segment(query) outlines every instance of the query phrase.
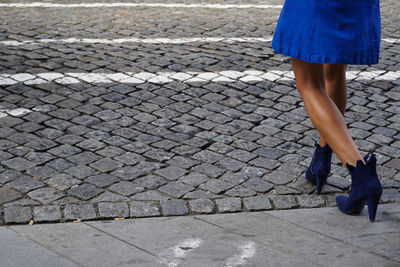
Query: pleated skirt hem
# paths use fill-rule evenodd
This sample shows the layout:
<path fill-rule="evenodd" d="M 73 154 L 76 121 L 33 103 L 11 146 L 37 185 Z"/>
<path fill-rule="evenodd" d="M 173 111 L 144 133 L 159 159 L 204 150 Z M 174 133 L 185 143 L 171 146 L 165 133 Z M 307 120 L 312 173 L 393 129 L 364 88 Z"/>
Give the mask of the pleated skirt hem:
<path fill-rule="evenodd" d="M 309 63 L 330 64 L 339 64 L 362 65 L 369 65 L 378 64 L 379 60 L 379 52 L 375 49 L 370 48 L 362 50 L 358 49 L 357 51 L 345 50 L 324 51 L 325 53 L 312 54 L 298 49 L 298 47 L 294 47 L 294 49 L 290 49 L 290 47 L 285 47 L 272 43 L 272 47 L 275 52 L 279 53 L 292 58 L 302 60 Z"/>

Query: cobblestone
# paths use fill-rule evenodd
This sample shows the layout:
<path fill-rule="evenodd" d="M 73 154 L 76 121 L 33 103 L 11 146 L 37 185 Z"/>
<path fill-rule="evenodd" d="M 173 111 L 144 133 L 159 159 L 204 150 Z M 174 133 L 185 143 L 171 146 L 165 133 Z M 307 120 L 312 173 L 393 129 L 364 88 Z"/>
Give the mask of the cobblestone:
<path fill-rule="evenodd" d="M 4 186 L 0 188 L 0 204 L 2 204 L 13 201 L 22 197 L 24 196 L 19 192 L 8 187 L 9 186 Z"/>
<path fill-rule="evenodd" d="M 105 158 L 103 158 L 89 165 L 92 167 L 102 172 L 107 172 L 112 171 L 118 168 L 123 166 L 122 164 L 115 161 L 111 159 Z M 94 172 L 90 174 L 91 175 L 95 174 L 94 173 Z"/>
<path fill-rule="evenodd" d="M 237 150 L 232 151 L 227 154 L 227 156 L 231 157 L 238 160 L 245 162 L 247 162 L 256 157 L 258 156 L 245 150 L 241 150 L 237 149 Z"/>
<path fill-rule="evenodd" d="M 394 189 L 384 189 L 381 198 L 382 202 L 385 203 L 396 201 L 399 201 L 400 197 L 400 194 L 398 190 Z"/>
<path fill-rule="evenodd" d="M 171 182 L 159 188 L 158 190 L 164 193 L 174 197 L 177 198 L 179 198 L 188 192 L 194 190 L 194 187 L 185 184 L 180 182 Z"/>
<path fill-rule="evenodd" d="M 125 196 L 129 196 L 136 193 L 141 192 L 145 189 L 131 182 L 126 181 L 122 181 L 112 185 L 109 189 L 118 194 Z"/>
<path fill-rule="evenodd" d="M 27 174 L 31 175 L 31 176 L 39 178 L 44 179 L 51 177 L 56 174 L 58 172 L 51 168 L 43 166 L 37 166 L 39 167 L 34 167 L 30 169 L 27 170 Z"/>
<path fill-rule="evenodd" d="M 129 209 L 127 203 L 119 202 L 115 203 L 111 202 L 101 202 L 103 203 L 98 203 L 98 209 L 100 217 L 104 218 L 123 217 L 129 217 Z"/>
<path fill-rule="evenodd" d="M 20 157 L 15 157 L 17 158 L 10 159 L 2 162 L 2 164 L 6 167 L 19 171 L 23 171 L 33 167 L 37 164 L 35 164 L 25 159 Z"/>
<path fill-rule="evenodd" d="M 57 222 L 61 220 L 61 213 L 60 206 L 56 205 L 51 205 L 49 206 L 44 206 L 34 207 L 33 210 L 33 218 L 35 222 Z"/>
<path fill-rule="evenodd" d="M 4 208 L 4 219 L 6 223 L 24 223 L 28 221 L 32 218 L 31 209 L 31 207 L 17 206 L 9 206 Z"/>
<path fill-rule="evenodd" d="M 72 204 L 68 204 L 70 205 L 66 205 L 64 211 L 64 215 L 66 220 L 88 220 L 96 218 L 96 212 L 94 206 L 88 204 L 82 205 Z"/>
<path fill-rule="evenodd" d="M 64 170 L 64 172 L 65 172 L 79 179 L 83 179 L 89 176 L 95 175 L 98 173 L 93 169 L 84 165 L 76 165 Z"/>
<path fill-rule="evenodd" d="M 263 193 L 270 191 L 274 186 L 274 185 L 263 180 L 259 178 L 252 178 L 247 181 L 243 183 L 244 186 L 255 191 Z"/>
<path fill-rule="evenodd" d="M 215 164 L 218 167 L 231 171 L 238 171 L 246 165 L 244 163 L 234 159 L 228 157 L 224 157 Z"/>
<path fill-rule="evenodd" d="M 263 179 L 264 179 L 272 183 L 279 185 L 287 184 L 294 180 L 296 177 L 297 176 L 285 171 L 277 170 L 278 171 L 274 171 L 264 176 Z"/>
<path fill-rule="evenodd" d="M 63 174 L 59 174 L 55 175 L 44 182 L 52 187 L 57 189 L 61 191 L 64 191 L 81 182 L 79 179 L 76 179 L 74 178 L 70 175 L 62 173 Z"/>
<path fill-rule="evenodd" d="M 145 176 L 134 181 L 141 187 L 143 187 L 147 189 L 156 189 L 168 183 L 168 181 L 161 177 L 153 175 L 147 175 L 149 176 Z"/>
<path fill-rule="evenodd" d="M 169 180 L 177 180 L 178 178 L 183 176 L 186 172 L 187 171 L 183 169 L 178 167 L 173 166 L 169 166 L 169 167 L 162 169 L 156 171 L 155 173 Z"/>
<path fill-rule="evenodd" d="M 157 216 L 161 216 L 160 211 L 158 206 L 156 202 L 144 201 L 133 201 L 131 202 L 130 203 L 130 216 L 133 217 L 140 217 Z M 168 211 L 171 212 L 171 210 Z"/>
<path fill-rule="evenodd" d="M 192 156 L 193 159 L 198 160 L 202 162 L 209 163 L 211 164 L 223 158 L 224 157 L 220 154 L 208 150 L 205 150 L 201 151 Z"/>
<path fill-rule="evenodd" d="M 96 196 L 90 200 L 91 203 L 108 202 L 115 202 L 124 201 L 128 200 L 128 198 L 108 191 L 104 191 L 106 192 L 99 194 L 101 195 Z"/>
<path fill-rule="evenodd" d="M 236 186 L 226 192 L 226 194 L 232 197 L 247 197 L 256 195 L 256 192 L 250 189 L 246 188 L 242 186 Z"/>
<path fill-rule="evenodd" d="M 188 208 L 185 200 L 177 199 L 176 200 L 170 199 L 172 200 L 164 200 L 160 202 L 160 203 L 162 210 L 163 215 L 167 216 L 180 215 L 184 215 L 188 214 Z"/>
<path fill-rule="evenodd" d="M 213 213 L 215 209 L 215 203 L 211 201 L 212 200 L 199 198 L 199 199 L 190 200 L 188 201 L 189 205 L 191 211 L 195 213 Z"/>
<path fill-rule="evenodd" d="M 231 184 L 218 179 L 210 179 L 205 183 L 199 186 L 201 189 L 208 190 L 216 194 L 218 194 L 227 190 L 233 187 L 233 185 Z"/>
<path fill-rule="evenodd" d="M 65 194 L 60 192 L 60 191 L 50 188 L 39 188 L 28 193 L 27 195 L 31 198 L 40 202 L 44 204 L 49 204 L 55 200 L 56 200 L 65 196 Z"/>
<path fill-rule="evenodd" d="M 321 207 L 325 205 L 325 200 L 320 196 L 302 195 L 298 196 L 297 197 L 298 202 L 301 208 L 310 208 Z"/>
<path fill-rule="evenodd" d="M 3 205 L 4 207 L 11 206 L 33 206 L 40 205 L 40 203 L 36 201 L 29 198 L 23 198 L 10 202 L 6 203 Z"/>
<path fill-rule="evenodd" d="M 109 185 L 119 181 L 118 179 L 111 175 L 104 173 L 93 176 L 89 177 L 90 178 L 85 179 L 85 182 L 88 182 L 95 185 L 96 186 L 101 187 L 105 187 Z"/>
<path fill-rule="evenodd" d="M 351 181 L 348 179 L 346 179 L 336 175 L 332 175 L 328 178 L 327 182 L 328 184 L 339 188 L 344 190 L 349 188 L 351 184 Z"/>
<path fill-rule="evenodd" d="M 221 178 L 222 179 L 234 185 L 237 185 L 242 183 L 247 180 L 248 180 L 248 178 L 247 174 L 241 173 L 226 172 Z"/>
<path fill-rule="evenodd" d="M 243 203 L 246 209 L 249 211 L 269 210 L 272 209 L 272 206 L 268 198 L 264 196 L 255 196 L 253 197 L 248 197 L 243 199 Z"/>
<path fill-rule="evenodd" d="M 30 177 L 26 176 L 22 176 L 6 184 L 9 186 L 23 193 L 26 193 L 32 190 L 46 186 L 45 185 L 43 182 L 35 180 Z"/>
<path fill-rule="evenodd" d="M 70 194 L 81 199 L 86 200 L 87 200 L 103 192 L 103 190 L 94 186 L 90 184 L 85 183 L 83 184 L 72 187 L 69 191 L 68 189 L 68 194 Z"/>
<path fill-rule="evenodd" d="M 290 195 L 271 195 L 273 196 L 269 196 L 269 197 L 272 201 L 276 209 L 287 209 L 299 207 L 294 197 Z"/>
<path fill-rule="evenodd" d="M 239 198 L 230 197 L 228 198 L 216 199 L 216 204 L 219 212 L 237 212 L 242 210 L 242 208 L 241 199 Z"/>
<path fill-rule="evenodd" d="M 195 167 L 194 165 L 193 170 L 204 174 L 209 176 L 213 178 L 215 178 L 223 174 L 224 172 L 225 171 L 215 166 L 208 164 L 201 164 L 196 166 Z"/>

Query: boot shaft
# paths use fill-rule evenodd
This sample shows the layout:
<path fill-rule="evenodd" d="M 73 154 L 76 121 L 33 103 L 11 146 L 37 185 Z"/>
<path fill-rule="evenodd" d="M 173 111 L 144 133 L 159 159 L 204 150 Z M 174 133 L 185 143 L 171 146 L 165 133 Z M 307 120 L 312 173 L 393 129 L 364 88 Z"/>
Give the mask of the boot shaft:
<path fill-rule="evenodd" d="M 381 194 L 382 190 L 382 187 L 377 174 L 376 165 L 377 159 L 376 161 L 376 157 L 373 153 L 368 161 L 368 156 L 363 157 L 366 163 L 365 165 L 361 160 L 358 160 L 355 167 L 347 163 L 346 166 L 350 170 L 350 174 L 352 178 L 351 189 L 351 194 L 356 198 L 369 195 Z"/>
<path fill-rule="evenodd" d="M 319 173 L 328 175 L 330 172 L 331 168 L 332 150 L 327 143 L 324 147 L 321 147 L 316 141 L 314 146 L 316 147 L 316 148 L 312 161 L 310 165 L 314 173 L 317 174 Z"/>

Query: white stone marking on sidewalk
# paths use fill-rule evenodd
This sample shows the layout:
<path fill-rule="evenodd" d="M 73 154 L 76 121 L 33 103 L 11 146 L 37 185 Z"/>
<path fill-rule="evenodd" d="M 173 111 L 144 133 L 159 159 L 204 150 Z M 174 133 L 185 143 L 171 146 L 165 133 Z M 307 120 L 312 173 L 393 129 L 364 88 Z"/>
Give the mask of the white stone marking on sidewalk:
<path fill-rule="evenodd" d="M 202 240 L 198 238 L 194 239 L 187 239 L 181 242 L 177 245 L 167 249 L 160 254 L 159 257 L 160 255 L 159 263 L 165 264 L 169 267 L 175 267 L 179 265 L 182 259 L 186 257 L 188 252 L 199 247 L 203 240 Z"/>
<path fill-rule="evenodd" d="M 245 264 L 247 263 L 247 260 L 246 259 L 252 258 L 256 253 L 256 246 L 254 242 L 249 242 L 239 247 L 240 251 L 241 251 L 239 255 L 235 255 L 229 258 L 225 261 L 226 266 L 228 267 L 232 267 Z"/>
<path fill-rule="evenodd" d="M 0 109 L 0 118 L 3 118 L 9 116 L 9 115 L 17 117 L 22 116 L 31 112 L 33 111 L 25 108 L 18 108 L 16 109 Z"/>
<path fill-rule="evenodd" d="M 212 81 L 217 83 L 220 82 L 229 82 L 227 83 L 232 82 L 234 82 L 234 80 L 224 76 L 220 76 L 218 77 L 217 77 L 213 79 L 212 80 Z"/>
<path fill-rule="evenodd" d="M 85 82 L 90 83 L 111 83 L 111 81 L 110 80 L 106 78 L 104 73 L 66 73 L 66 75 L 71 76 L 77 79 L 79 79 Z"/>
<path fill-rule="evenodd" d="M 40 2 L 34 2 L 30 3 L 0 3 L 0 7 L 18 7 L 22 8 L 29 7 L 61 8 L 80 8 L 85 7 L 89 8 L 102 7 L 100 8 L 109 7 L 153 7 L 176 8 L 201 8 L 224 9 L 247 9 L 251 8 L 262 9 L 281 9 L 283 5 L 266 5 L 244 4 L 209 4 L 203 3 L 195 4 L 173 3 L 125 3 L 121 2 L 111 3 L 85 3 L 63 4 Z"/>
<path fill-rule="evenodd" d="M 241 77 L 244 76 L 244 73 L 238 71 L 226 70 L 228 71 L 224 71 L 218 72 L 222 75 L 232 79 L 236 79 Z"/>
<path fill-rule="evenodd" d="M 48 44 L 72 44 L 76 43 L 91 44 L 111 44 L 134 43 L 159 44 L 179 44 L 199 42 L 204 43 L 210 43 L 221 42 L 234 43 L 247 42 L 251 43 L 258 42 L 272 42 L 272 37 L 268 37 L 264 38 L 260 37 L 245 37 L 241 38 L 229 37 L 206 37 L 198 38 L 200 37 L 172 38 L 136 38 L 131 38 L 106 39 L 86 38 L 76 38 L 54 39 L 34 39 L 19 41 L 12 40 L 0 41 L 0 45 L 12 46 L 16 46 Z"/>
<path fill-rule="evenodd" d="M 43 79 L 49 81 L 50 81 L 63 77 L 63 74 L 52 72 L 48 72 L 50 73 L 39 73 L 38 76 Z"/>
<path fill-rule="evenodd" d="M 12 75 L 12 78 L 17 81 L 20 82 L 22 82 L 36 78 L 35 76 L 28 73 L 20 73 Z"/>
<path fill-rule="evenodd" d="M 1 77 L 0 75 L 0 85 L 12 85 L 17 83 L 19 83 L 14 80 L 10 79 L 6 77 Z"/>
<path fill-rule="evenodd" d="M 158 84 L 165 84 L 174 81 L 180 81 L 185 83 L 204 82 L 212 81 L 213 82 L 228 82 L 240 81 L 248 83 L 254 83 L 262 81 L 293 80 L 294 76 L 293 71 L 287 71 L 271 70 L 266 72 L 255 70 L 247 70 L 242 72 L 225 70 L 220 72 L 160 72 L 154 73 L 146 72 L 132 73 L 134 72 L 116 73 L 45 73 L 31 74 L 27 73 L 7 74 L 0 74 L 0 85 L 12 85 L 22 83 L 29 85 L 37 85 L 52 82 L 65 85 L 70 84 L 74 84 L 82 82 L 87 83 L 100 83 L 107 84 L 116 82 L 124 84 L 140 84 L 147 82 Z M 374 71 L 348 71 L 346 74 L 348 80 L 360 79 L 364 79 L 382 81 L 395 81 L 400 79 L 400 71 L 394 71 L 376 70 Z"/>
<path fill-rule="evenodd" d="M 203 43 L 213 43 L 217 42 L 234 43 L 254 43 L 263 42 L 268 43 L 272 41 L 272 36 L 270 37 L 240 37 L 242 38 L 234 37 L 196 37 L 174 38 L 134 38 L 136 37 L 128 38 L 107 39 L 97 38 L 75 38 L 53 39 L 34 39 L 18 41 L 14 40 L 6 40 L 0 41 L 0 45 L 13 46 L 40 45 L 53 44 L 73 44 L 77 43 L 88 44 L 112 44 L 135 43 L 158 44 L 177 44 L 194 43 L 198 42 Z M 400 44 L 400 39 L 390 38 L 383 38 L 382 41 L 393 44 Z"/>
<path fill-rule="evenodd" d="M 67 85 L 68 84 L 75 84 L 80 83 L 80 81 L 76 79 L 71 77 L 65 77 L 67 76 L 60 78 L 55 80 L 56 83 Z"/>

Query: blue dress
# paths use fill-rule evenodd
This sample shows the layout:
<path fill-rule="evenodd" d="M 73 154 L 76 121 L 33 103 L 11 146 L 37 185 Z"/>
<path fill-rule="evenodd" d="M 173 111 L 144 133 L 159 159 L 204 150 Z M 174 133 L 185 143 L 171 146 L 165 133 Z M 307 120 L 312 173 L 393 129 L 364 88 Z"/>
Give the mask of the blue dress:
<path fill-rule="evenodd" d="M 381 27 L 380 22 L 380 17 L 379 0 L 286 0 L 280 15 L 273 38 L 272 46 L 275 51 L 282 54 L 311 63 L 363 64 L 369 65 L 378 63 L 379 56 Z"/>

